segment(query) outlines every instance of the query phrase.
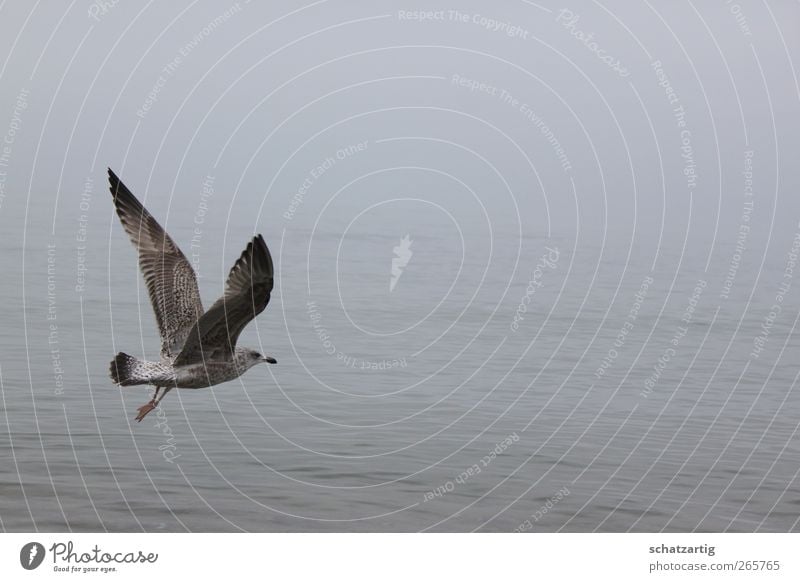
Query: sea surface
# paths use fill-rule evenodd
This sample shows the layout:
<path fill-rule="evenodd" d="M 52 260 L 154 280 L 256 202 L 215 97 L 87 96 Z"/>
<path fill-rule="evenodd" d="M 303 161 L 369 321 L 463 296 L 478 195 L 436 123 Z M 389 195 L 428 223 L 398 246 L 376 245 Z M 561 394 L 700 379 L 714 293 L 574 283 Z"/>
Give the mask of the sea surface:
<path fill-rule="evenodd" d="M 765 252 L 736 253 L 736 225 L 723 224 L 716 240 L 687 247 L 682 234 L 654 244 L 655 232 L 622 236 L 598 229 L 553 231 L 519 223 L 506 213 L 493 221 L 441 199 L 437 206 L 409 199 L 323 211 L 304 200 L 288 220 L 285 197 L 273 212 L 221 206 L 197 227 L 198 195 L 170 210 L 169 230 L 198 269 L 205 305 L 219 297 L 226 272 L 254 232 L 263 232 L 276 261 L 276 285 L 269 307 L 243 334 L 239 343 L 275 356 L 279 364 L 258 366 L 238 380 L 205 390 L 175 390 L 141 424 L 133 421 L 137 409 L 151 397 L 148 387 L 118 388 L 109 381 L 108 366 L 116 351 L 156 360 L 160 344 L 133 250 L 114 216 L 98 170 L 90 211 L 82 211 L 79 193 L 54 220 L 51 209 L 35 205 L 4 223 L 0 296 L 0 526 L 7 531 L 797 531 L 800 512 L 798 414 L 800 407 L 797 319 L 800 283 L 786 272 L 795 234 L 789 228 L 775 232 Z M 166 206 L 153 198 L 160 220 Z"/>

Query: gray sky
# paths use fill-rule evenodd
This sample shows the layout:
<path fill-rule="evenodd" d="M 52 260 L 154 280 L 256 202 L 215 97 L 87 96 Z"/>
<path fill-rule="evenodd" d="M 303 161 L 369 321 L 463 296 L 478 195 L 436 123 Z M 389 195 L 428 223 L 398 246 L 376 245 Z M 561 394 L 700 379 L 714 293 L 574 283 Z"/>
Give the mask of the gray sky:
<path fill-rule="evenodd" d="M 103 190 L 105 166 L 113 166 L 157 213 L 196 212 L 205 179 L 212 175 L 219 205 L 210 220 L 248 220 L 277 229 L 289 225 L 283 215 L 312 169 L 340 149 L 366 142 L 366 149 L 315 182 L 302 204 L 309 212 L 290 226 L 307 228 L 333 192 L 368 174 L 347 189 L 342 228 L 372 195 L 379 201 L 399 194 L 457 200 L 469 195 L 492 208 L 492 219 L 532 235 L 583 232 L 619 240 L 651 255 L 669 240 L 679 251 L 685 239 L 703 258 L 730 250 L 741 218 L 744 158 L 751 149 L 755 186 L 752 245 L 765 245 L 771 231 L 791 236 L 798 218 L 797 179 L 791 170 L 797 157 L 798 82 L 793 60 L 798 54 L 798 4 L 791 2 L 610 2 L 579 2 L 556 6 L 519 1 L 492 5 L 466 1 L 457 12 L 446 4 L 381 2 L 249 3 L 179 2 L 155 6 L 122 1 L 106 8 L 87 2 L 51 6 L 7 1 L 0 10 L 1 131 L 18 125 L 7 161 L 0 224 L 23 221 L 27 199 L 31 204 L 28 223 L 72 230 L 87 177 Z M 108 224 L 110 209 L 93 202 L 89 211 L 93 224 Z M 401 169 L 426 164 L 441 174 Z M 25 110 L 16 106 L 22 91 Z"/>

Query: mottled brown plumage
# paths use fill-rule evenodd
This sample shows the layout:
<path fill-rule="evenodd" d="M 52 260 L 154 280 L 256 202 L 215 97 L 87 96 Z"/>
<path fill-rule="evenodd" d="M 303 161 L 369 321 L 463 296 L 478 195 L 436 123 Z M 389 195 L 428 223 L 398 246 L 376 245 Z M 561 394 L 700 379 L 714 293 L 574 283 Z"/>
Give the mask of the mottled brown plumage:
<path fill-rule="evenodd" d="M 226 284 L 224 295 L 208 309 L 191 329 L 182 350 L 175 361 L 175 365 L 185 365 L 206 359 L 213 360 L 226 360 L 231 358 L 238 338 L 243 328 L 267 307 L 273 287 L 273 266 L 270 254 L 262 236 L 258 235 L 248 245 L 230 271 Z"/>
<path fill-rule="evenodd" d="M 158 223 L 109 168 L 109 182 L 115 205 L 122 224 L 138 251 L 140 267 L 146 283 L 162 340 L 160 362 L 146 362 L 120 352 L 111 363 L 110 376 L 115 383 L 123 386 L 150 384 L 156 386 L 154 398 L 140 409 L 136 420 L 141 421 L 172 388 L 198 388 L 210 386 L 237 378 L 252 366 L 262 362 L 276 363 L 274 358 L 262 356 L 254 350 L 236 347 L 237 340 L 243 328 L 267 307 L 273 286 L 274 270 L 269 250 L 261 235 L 257 235 L 248 245 L 230 271 L 223 296 L 204 313 L 200 298 L 195 273 L 183 253 Z M 163 387 L 164 393 L 157 397 Z"/>
<path fill-rule="evenodd" d="M 175 357 L 183 344 L 189 331 L 203 313 L 203 309 L 194 270 L 180 249 L 158 223 L 113 172 L 108 170 L 110 186 L 117 212 L 124 228 L 138 251 L 140 268 L 143 274 L 162 340 L 161 354 L 163 358 Z"/>

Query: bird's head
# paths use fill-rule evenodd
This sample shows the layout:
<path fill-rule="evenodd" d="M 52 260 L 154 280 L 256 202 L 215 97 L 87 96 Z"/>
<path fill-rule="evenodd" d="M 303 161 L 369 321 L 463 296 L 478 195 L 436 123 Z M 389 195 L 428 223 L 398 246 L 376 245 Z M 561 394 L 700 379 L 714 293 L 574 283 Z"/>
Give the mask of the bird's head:
<path fill-rule="evenodd" d="M 254 350 L 249 350 L 247 355 L 248 359 L 248 363 L 252 366 L 261 363 L 277 364 L 277 360 L 270 356 L 264 356 L 258 352 Z"/>

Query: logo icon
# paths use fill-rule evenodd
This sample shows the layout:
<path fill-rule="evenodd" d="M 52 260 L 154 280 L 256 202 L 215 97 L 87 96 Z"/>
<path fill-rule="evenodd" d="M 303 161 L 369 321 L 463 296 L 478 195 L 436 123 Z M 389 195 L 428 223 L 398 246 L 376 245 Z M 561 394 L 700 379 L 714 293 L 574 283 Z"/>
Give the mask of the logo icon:
<path fill-rule="evenodd" d="M 33 570 L 40 566 L 45 557 L 45 549 L 43 545 L 37 542 L 29 542 L 23 546 L 20 552 L 20 562 L 23 568 L 27 570 Z"/>
<path fill-rule="evenodd" d="M 394 290 L 405 268 L 408 264 L 413 254 L 410 248 L 413 242 L 407 233 L 400 241 L 399 245 L 392 248 L 395 256 L 392 260 L 390 286 L 390 293 Z"/>

